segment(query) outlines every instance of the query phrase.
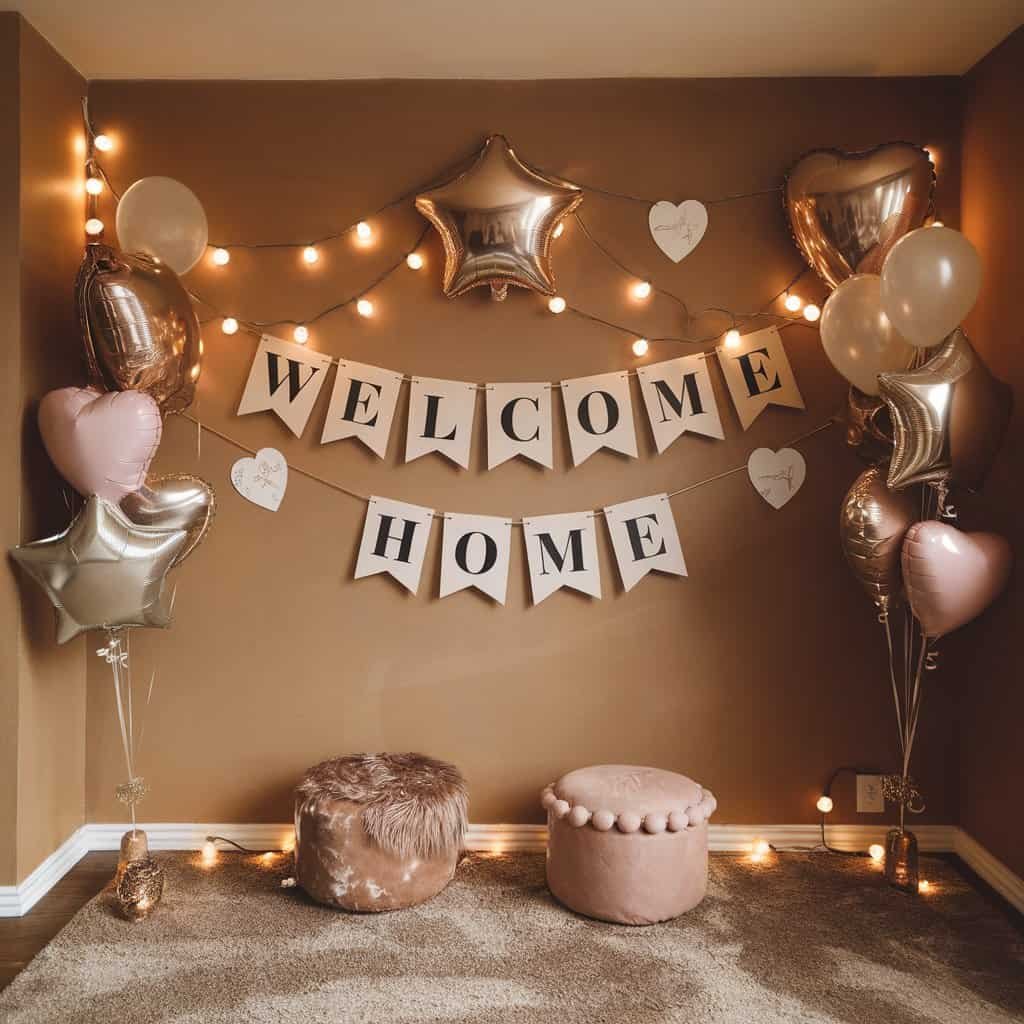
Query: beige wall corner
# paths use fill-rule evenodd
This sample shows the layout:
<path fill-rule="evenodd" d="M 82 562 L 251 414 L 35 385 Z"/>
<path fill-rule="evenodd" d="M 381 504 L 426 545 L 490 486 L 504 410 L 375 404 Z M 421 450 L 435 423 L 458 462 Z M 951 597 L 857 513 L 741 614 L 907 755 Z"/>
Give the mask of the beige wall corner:
<path fill-rule="evenodd" d="M 1020 788 L 1024 773 L 1021 748 L 1021 724 L 1024 719 L 1024 690 L 1019 628 L 1024 619 L 1024 589 L 1021 564 L 1024 557 L 1024 478 L 1021 474 L 1021 453 L 1024 448 L 1024 332 L 1019 314 L 1021 282 L 1024 277 L 1024 244 L 1021 237 L 1024 209 L 1021 181 L 1024 153 L 1021 107 L 1024 97 L 1024 28 L 1020 28 L 967 74 L 963 124 L 962 205 L 963 229 L 981 253 L 984 275 L 981 296 L 966 325 L 971 341 L 995 374 L 1013 386 L 1016 408 L 1005 446 L 981 495 L 961 502 L 961 527 L 1000 532 L 1011 541 L 1018 564 L 1008 592 L 979 622 L 950 638 L 949 685 L 958 693 L 961 776 L 960 821 L 962 828 L 1019 876 L 1024 876 L 1024 821 L 1013 809 L 1020 804 Z"/>
<path fill-rule="evenodd" d="M 0 173 L 3 183 L 2 315 L 5 322 L 1 439 L 5 475 L 20 486 L 5 487 L 0 523 L 4 548 L 61 530 L 68 522 L 61 483 L 42 449 L 35 423 L 36 402 L 47 391 L 82 379 L 71 288 L 80 255 L 82 214 L 79 105 L 86 83 L 27 22 L 15 15 L 0 15 L 0 47 L 4 49 L 2 108 L 4 143 Z M 0 668 L 2 788 L 0 799 L 4 842 L 0 850 L 0 884 L 21 881 L 84 821 L 85 654 L 82 641 L 56 648 L 50 602 L 6 558 L 0 595 L 0 621 L 4 630 Z"/>

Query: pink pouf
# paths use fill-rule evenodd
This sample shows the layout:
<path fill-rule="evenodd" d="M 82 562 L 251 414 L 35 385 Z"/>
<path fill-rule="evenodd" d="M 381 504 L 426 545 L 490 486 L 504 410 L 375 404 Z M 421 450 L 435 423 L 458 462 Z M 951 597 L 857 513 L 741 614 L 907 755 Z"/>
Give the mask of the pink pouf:
<path fill-rule="evenodd" d="M 543 790 L 542 803 L 548 814 L 547 881 L 552 894 L 566 907 L 590 917 L 623 924 L 644 925 L 671 919 L 693 908 L 705 897 L 707 879 L 707 821 L 717 805 L 712 793 L 684 775 L 659 769 L 624 765 L 603 765 L 574 770 Z"/>

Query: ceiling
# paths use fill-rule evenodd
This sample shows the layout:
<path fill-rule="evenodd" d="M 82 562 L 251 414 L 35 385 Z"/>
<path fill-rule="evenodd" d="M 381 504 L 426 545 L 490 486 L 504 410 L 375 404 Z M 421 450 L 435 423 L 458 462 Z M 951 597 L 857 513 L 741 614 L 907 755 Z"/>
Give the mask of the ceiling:
<path fill-rule="evenodd" d="M 686 0 L 520 0 L 508 3 L 481 0 L 22 0 L 13 4 L 0 2 L 0 9 L 18 9 L 87 78 L 155 79 L 536 78 L 911 75 L 962 74 L 1024 20 L 1024 0 Z"/>

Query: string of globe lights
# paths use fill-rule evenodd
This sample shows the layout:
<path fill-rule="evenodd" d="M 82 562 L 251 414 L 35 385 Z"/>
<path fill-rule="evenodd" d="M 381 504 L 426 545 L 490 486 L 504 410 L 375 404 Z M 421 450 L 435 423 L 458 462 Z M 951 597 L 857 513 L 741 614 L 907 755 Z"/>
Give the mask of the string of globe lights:
<path fill-rule="evenodd" d="M 686 334 L 654 337 L 575 306 L 558 294 L 547 299 L 547 307 L 552 316 L 568 312 L 633 338 L 631 350 L 638 359 L 647 355 L 651 344 L 665 343 L 695 345 L 721 340 L 727 349 L 741 345 L 739 328 L 759 318 L 774 318 L 781 330 L 795 323 L 814 323 L 820 316 L 820 306 L 805 302 L 792 290 L 809 270 L 802 267 L 786 285 L 755 311 L 739 313 L 719 306 L 707 306 L 692 313 L 685 301 L 673 292 L 640 277 L 595 236 L 577 212 L 573 217 L 587 241 L 632 280 L 628 290 L 635 301 L 643 301 L 660 294 L 680 306 L 688 324 L 717 313 L 732 321 L 728 330 L 696 336 Z M 188 289 L 193 300 L 213 313 L 200 321 L 204 324 L 220 320 L 222 333 L 231 336 L 241 331 L 258 337 L 268 328 L 287 325 L 292 327 L 292 339 L 299 344 L 309 343 L 311 325 L 351 305 L 360 317 L 372 318 L 378 309 L 370 294 L 404 266 L 415 272 L 426 266 L 420 249 L 430 226 L 424 228 L 409 251 L 403 254 L 362 288 L 303 319 L 283 318 L 272 320 L 253 320 L 219 310 L 215 303 Z M 426 183 L 408 190 L 347 227 L 306 242 L 289 241 L 212 243 L 208 246 L 212 265 L 223 268 L 230 264 L 232 249 L 300 249 L 303 264 L 313 268 L 321 259 L 321 246 L 353 234 L 364 246 L 376 237 L 371 221 L 470 164 L 482 152 L 479 148 Z M 117 203 L 121 197 L 96 155 L 114 150 L 113 138 L 94 131 L 86 103 L 82 102 L 87 137 L 86 180 L 87 207 L 86 234 L 94 239 L 102 235 L 106 227 L 96 214 L 98 197 L 107 189 Z M 580 183 L 583 190 L 634 202 L 648 202 L 644 198 Z M 779 192 L 778 188 L 729 195 L 705 202 L 705 206 Z M 786 313 L 771 309 L 781 298 Z M 553 238 L 562 235 L 565 223 L 557 225 Z M 703 354 L 715 354 L 715 348 Z"/>

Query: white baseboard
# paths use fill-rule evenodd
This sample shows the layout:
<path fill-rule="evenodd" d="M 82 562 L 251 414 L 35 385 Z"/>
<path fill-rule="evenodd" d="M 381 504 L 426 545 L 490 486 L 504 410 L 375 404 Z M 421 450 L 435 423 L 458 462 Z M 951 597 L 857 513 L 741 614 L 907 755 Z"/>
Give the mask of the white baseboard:
<path fill-rule="evenodd" d="M 1019 912 L 1024 913 L 1024 880 L 994 856 L 964 830 L 957 828 L 954 840 L 954 851 L 960 859 L 1012 906 Z"/>
<path fill-rule="evenodd" d="M 93 823 L 79 829 L 19 885 L 0 887 L 0 917 L 22 916 L 89 851 L 116 851 L 127 826 L 123 823 Z M 254 850 L 281 849 L 292 835 L 292 824 L 162 823 L 139 823 L 147 833 L 151 850 L 200 850 L 209 835 L 222 836 Z M 921 825 L 914 828 L 922 852 L 955 852 L 973 871 L 1018 910 L 1024 913 L 1024 881 L 955 825 Z M 755 839 L 764 839 L 778 848 L 813 847 L 821 841 L 819 825 L 709 825 L 709 849 L 719 852 L 739 852 L 748 850 Z M 544 852 L 547 841 L 547 828 L 542 825 L 500 824 L 471 824 L 467 833 L 466 849 L 481 852 Z M 827 842 L 838 849 L 865 850 L 870 844 L 883 841 L 889 825 L 835 825 L 827 826 Z"/>
<path fill-rule="evenodd" d="M 87 826 L 83 826 L 74 833 L 19 884 L 15 886 L 0 886 L 0 917 L 23 917 L 89 850 L 87 835 Z"/>

